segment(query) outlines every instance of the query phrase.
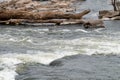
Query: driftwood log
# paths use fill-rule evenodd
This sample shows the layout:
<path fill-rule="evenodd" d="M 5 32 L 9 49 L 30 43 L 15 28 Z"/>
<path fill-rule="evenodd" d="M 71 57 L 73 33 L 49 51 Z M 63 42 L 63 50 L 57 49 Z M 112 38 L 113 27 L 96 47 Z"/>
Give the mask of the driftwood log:
<path fill-rule="evenodd" d="M 82 19 L 84 18 L 82 17 L 90 12 L 90 10 L 85 10 L 79 13 L 76 13 L 72 12 L 71 14 L 71 11 L 75 10 L 71 5 L 73 4 L 75 0 L 49 0 L 52 2 L 47 3 L 47 6 L 46 4 L 42 4 L 42 2 L 39 2 L 35 0 L 10 0 L 8 3 L 8 1 L 0 3 L 0 24 L 2 24 L 17 25 L 27 23 L 53 23 L 57 25 L 75 24 L 84 24 L 82 25 L 86 28 L 94 28 L 103 27 L 103 25 L 102 21 L 96 20 L 98 21 L 94 20 L 90 20 L 90 21 Z"/>
<path fill-rule="evenodd" d="M 118 16 L 118 12 L 116 11 L 102 10 L 104 11 L 99 11 L 99 18 L 111 18 L 115 16 Z"/>
<path fill-rule="evenodd" d="M 82 17 L 90 12 L 90 10 L 86 10 L 80 13 L 73 14 L 60 12 L 50 12 L 52 11 L 44 12 L 35 12 L 37 13 L 32 12 L 17 10 L 2 10 L 4 11 L 0 11 L 0 20 L 4 20 L 15 19 L 31 19 L 29 20 L 33 19 L 36 20 L 40 20 L 55 19 L 81 19 Z"/>
<path fill-rule="evenodd" d="M 119 11 L 114 11 L 106 10 L 102 10 L 104 11 L 99 11 L 99 19 L 108 20 L 120 20 L 120 18 Z"/>
<path fill-rule="evenodd" d="M 79 20 L 71 20 L 61 19 L 57 19 L 43 20 L 35 20 L 21 19 L 9 19 L 11 20 L 0 21 L 0 24 L 6 24 L 13 25 L 17 25 L 27 23 L 54 23 L 56 25 L 61 25 L 74 24 L 81 24 L 85 23 L 85 21 L 81 19 Z"/>
<path fill-rule="evenodd" d="M 114 10 L 105 10 L 99 11 L 99 19 L 106 20 L 120 20 L 120 1 L 118 0 L 111 0 L 112 4 Z"/>
<path fill-rule="evenodd" d="M 54 24 L 59 25 L 64 21 L 62 20 L 35 20 L 21 19 L 12 19 L 8 20 L 0 21 L 0 24 L 4 24 L 17 25 L 25 23 L 56 23 Z"/>
<path fill-rule="evenodd" d="M 72 1 L 67 0 L 69 1 L 62 0 L 64 1 L 59 0 L 61 1 L 57 0 L 56 1 L 54 4 L 53 1 L 49 0 L 48 2 L 47 0 L 47 3 L 42 2 L 44 1 L 30 0 L 11 0 L 9 1 L 5 1 L 0 3 L 0 10 L 14 10 L 12 9 L 22 10 L 34 12 L 43 11 L 41 10 L 48 11 L 48 10 L 55 11 L 59 11 L 68 12 L 68 11 L 72 12 L 70 11 L 74 12 L 75 10 L 75 8 L 73 7 L 70 6 L 73 5 Z"/>
<path fill-rule="evenodd" d="M 16 25 L 24 23 L 55 23 L 56 25 L 65 24 L 72 24 L 83 23 L 83 21 L 81 20 L 83 16 L 89 13 L 91 11 L 89 10 L 85 10 L 79 13 L 70 13 L 62 11 L 63 10 L 65 9 L 69 11 L 70 10 L 71 12 L 72 8 L 69 8 L 71 4 L 74 0 L 67 1 L 61 0 L 52 1 L 46 5 L 41 4 L 41 2 L 29 0 L 10 0 L 8 3 L 8 1 L 0 3 L 0 24 L 14 24 Z M 40 10 L 43 9 L 47 11 L 38 11 Z M 54 7 L 58 6 L 57 7 L 57 8 Z M 56 9 L 60 9 L 58 10 Z M 53 9 L 55 10 L 52 10 Z M 61 9 L 61 12 L 60 10 Z"/>

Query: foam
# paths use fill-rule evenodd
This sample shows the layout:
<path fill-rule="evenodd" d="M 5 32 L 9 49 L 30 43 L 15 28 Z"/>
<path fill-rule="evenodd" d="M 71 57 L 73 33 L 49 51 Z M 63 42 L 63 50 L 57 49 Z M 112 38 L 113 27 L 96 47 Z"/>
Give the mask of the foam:
<path fill-rule="evenodd" d="M 38 50 L 29 50 L 25 53 L 27 54 L 19 53 L 13 53 L 1 54 L 0 59 L 0 69 L 4 69 L 0 71 L 0 80 L 15 80 L 15 76 L 18 74 L 14 71 L 16 70 L 16 65 L 20 63 L 25 63 L 32 62 L 39 63 L 47 65 L 53 61 L 57 59 L 61 58 L 65 56 L 69 56 L 79 54 L 84 54 L 88 55 L 97 54 L 120 54 L 120 49 L 119 51 L 120 47 L 120 41 L 119 41 L 116 39 L 111 39 L 111 37 L 96 38 L 91 37 L 87 37 L 83 38 L 79 38 L 70 40 L 58 40 L 56 39 L 50 40 L 47 42 L 42 45 L 44 45 L 55 44 L 55 47 L 54 45 L 50 47 L 48 45 L 49 49 L 52 49 L 51 53 L 49 50 L 49 52 L 45 52 Z"/>
<path fill-rule="evenodd" d="M 15 80 L 15 76 L 18 75 L 15 71 L 16 69 L 16 65 L 20 63 L 26 63 L 30 62 L 41 63 L 47 65 L 56 59 L 61 58 L 67 55 L 73 55 L 77 53 L 73 52 L 69 52 L 65 51 L 59 52 L 61 51 L 57 51 L 54 53 L 47 53 L 39 51 L 34 51 L 33 52 L 33 54 L 28 53 L 30 54 L 17 54 L 17 53 L 13 55 L 13 53 L 5 54 L 1 55 L 0 62 L 0 68 L 2 68 L 4 69 L 0 71 L 0 80 Z M 37 53 L 35 54 L 34 52 L 35 52 Z M 58 54 L 61 53 L 63 54 Z"/>
<path fill-rule="evenodd" d="M 7 69 L 3 69 L 5 70 L 0 71 L 0 80 L 15 80 L 15 76 L 18 74 L 13 70 Z"/>
<path fill-rule="evenodd" d="M 21 63 L 21 61 L 17 59 L 13 58 L 6 58 L 2 57 L 1 59 L 0 57 L 0 68 L 2 68 L 2 70 L 0 72 L 0 80 L 15 80 L 15 76 L 18 74 L 15 72 L 16 66 L 17 64 Z"/>
<path fill-rule="evenodd" d="M 79 32 L 80 30 L 80 32 L 89 33 L 89 32 L 83 29 L 76 29 L 75 32 Z"/>

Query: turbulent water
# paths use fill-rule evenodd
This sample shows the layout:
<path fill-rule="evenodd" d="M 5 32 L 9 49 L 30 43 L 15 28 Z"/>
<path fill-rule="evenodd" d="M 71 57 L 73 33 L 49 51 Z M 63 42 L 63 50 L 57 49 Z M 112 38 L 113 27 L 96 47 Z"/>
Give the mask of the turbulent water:
<path fill-rule="evenodd" d="M 8 26 L 0 25 L 0 80 L 54 80 L 117 80 L 120 78 L 119 74 L 120 72 L 119 68 L 120 64 L 119 60 L 120 46 L 120 21 L 105 21 L 105 25 L 106 27 L 105 29 L 101 28 L 97 29 L 85 29 L 80 25 L 55 26 L 39 26 L 35 27 L 34 25 L 26 26 Z M 88 0 L 85 2 L 82 3 L 84 4 L 77 3 L 77 11 L 79 11 L 85 9 L 91 9 L 92 11 L 86 18 L 96 17 L 98 15 L 97 11 L 105 9 L 112 9 L 112 8 L 109 1 L 103 0 Z M 73 55 L 77 55 L 79 56 L 68 57 L 61 59 L 60 58 L 67 56 L 71 56 Z M 91 56 L 91 55 L 96 54 L 95 56 Z M 97 55 L 99 54 L 104 54 L 102 55 Z M 105 54 L 109 56 L 104 56 Z M 59 59 L 61 60 L 56 60 Z"/>

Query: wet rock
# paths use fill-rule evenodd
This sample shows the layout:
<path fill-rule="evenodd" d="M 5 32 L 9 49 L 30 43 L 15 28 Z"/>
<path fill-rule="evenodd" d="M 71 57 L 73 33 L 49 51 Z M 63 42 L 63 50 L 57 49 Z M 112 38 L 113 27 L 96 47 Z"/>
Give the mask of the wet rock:
<path fill-rule="evenodd" d="M 35 78 L 35 80 L 119 80 L 120 74 L 119 76 L 120 72 L 119 66 L 120 62 L 119 58 L 120 59 L 116 54 L 116 56 L 110 55 L 95 55 L 91 56 L 85 55 L 73 55 L 75 56 L 65 57 L 63 58 L 58 60 L 57 62 L 57 60 L 51 63 L 54 66 L 60 64 L 62 62 L 63 65 L 59 67 L 43 66 L 39 65 L 41 64 L 35 65 L 31 65 L 27 66 L 28 68 L 27 70 L 23 70 L 27 73 L 25 74 L 20 74 L 18 75 L 16 80 L 23 80 L 28 79 Z"/>
<path fill-rule="evenodd" d="M 0 71 L 4 70 L 4 68 L 0 67 Z"/>
<path fill-rule="evenodd" d="M 49 64 L 49 65 L 53 67 L 58 66 L 62 66 L 63 65 L 62 61 L 57 60 L 52 62 Z"/>
<path fill-rule="evenodd" d="M 92 28 L 105 28 L 104 24 L 102 20 L 90 20 L 86 21 L 83 25 L 85 29 Z"/>
<path fill-rule="evenodd" d="M 23 79 L 26 80 L 36 80 L 36 78 L 25 78 L 27 79 Z"/>

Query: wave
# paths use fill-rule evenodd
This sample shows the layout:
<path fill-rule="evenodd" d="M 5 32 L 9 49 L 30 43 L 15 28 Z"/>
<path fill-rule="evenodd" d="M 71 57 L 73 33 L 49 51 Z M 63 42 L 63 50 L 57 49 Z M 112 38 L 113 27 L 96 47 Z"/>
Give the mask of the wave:
<path fill-rule="evenodd" d="M 17 64 L 24 63 L 32 62 L 39 63 L 47 65 L 51 63 L 53 61 L 57 59 L 61 58 L 65 56 L 68 56 L 80 54 L 88 55 L 99 54 L 120 54 L 120 49 L 119 51 L 120 45 L 120 41 L 112 39 L 107 37 L 107 39 L 103 38 L 98 38 L 84 37 L 86 38 L 82 38 L 70 40 L 52 40 L 43 44 L 48 45 L 52 43 L 53 45 L 46 47 L 52 50 L 51 52 L 49 51 L 47 52 L 46 50 L 45 52 L 38 50 L 27 50 L 26 53 L 11 53 L 1 54 L 0 59 L 0 69 L 1 67 L 0 74 L 0 79 L 3 80 L 14 80 L 16 75 L 18 74 L 15 72 Z M 44 46 L 42 47 L 46 49 Z M 6 77 L 7 76 L 9 77 Z"/>

